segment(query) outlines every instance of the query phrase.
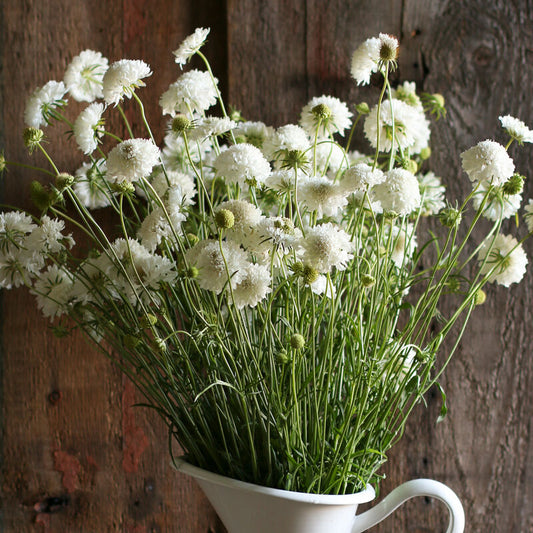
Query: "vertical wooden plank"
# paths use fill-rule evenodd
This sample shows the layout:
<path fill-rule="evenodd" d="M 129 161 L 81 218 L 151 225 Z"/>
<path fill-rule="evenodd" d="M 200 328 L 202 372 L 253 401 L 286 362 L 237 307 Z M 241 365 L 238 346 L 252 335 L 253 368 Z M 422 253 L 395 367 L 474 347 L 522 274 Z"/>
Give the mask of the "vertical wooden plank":
<path fill-rule="evenodd" d="M 165 428 L 159 418 L 131 405 L 140 400 L 128 381 L 77 334 L 66 340 L 56 340 L 35 308 L 34 300 L 26 291 L 3 292 L 2 339 L 2 387 L 3 442 L 2 495 L 3 531 L 58 533 L 120 531 L 133 533 L 177 531 L 191 533 L 220 531 L 216 517 L 195 485 L 170 467 Z M 199 8 L 210 4 L 206 0 L 195 4 L 163 0 L 156 2 L 51 1 L 44 3 L 31 0 L 6 0 L 2 5 L 2 71 L 10 74 L 4 78 L 2 101 L 4 147 L 8 159 L 46 166 L 46 162 L 37 154 L 29 158 L 21 141 L 25 100 L 34 88 L 53 78 L 60 80 L 70 59 L 86 47 L 99 50 L 112 61 L 125 57 L 145 59 L 155 71 L 141 94 L 157 139 L 162 139 L 165 123 L 159 114 L 158 97 L 179 74 L 170 52 L 195 28 L 192 24 L 207 25 Z M 66 140 L 63 128 L 47 129 L 50 140 L 48 147 L 61 170 L 73 172 L 83 160 L 74 143 Z M 29 207 L 28 184 L 33 179 L 43 179 L 32 172 L 11 168 L 4 178 L 5 203 Z M 40 512 L 49 497 L 58 497 L 60 504 L 54 513 Z M 221 57 L 225 56 L 224 38 L 217 43 L 216 28 L 211 40 Z M 213 2 L 207 19 L 214 22 L 217 2 Z M 127 101 L 128 114 L 136 117 L 132 103 Z M 139 120 L 134 118 L 134 127 L 144 136 Z M 82 107 L 72 103 L 68 106 L 79 111 Z"/>

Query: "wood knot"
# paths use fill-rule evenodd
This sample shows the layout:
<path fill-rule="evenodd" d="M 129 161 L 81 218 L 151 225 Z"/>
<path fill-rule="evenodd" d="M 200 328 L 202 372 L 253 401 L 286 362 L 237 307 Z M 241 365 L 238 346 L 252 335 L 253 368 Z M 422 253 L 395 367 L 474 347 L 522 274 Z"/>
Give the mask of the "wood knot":
<path fill-rule="evenodd" d="M 473 54 L 473 58 L 476 64 L 481 67 L 485 67 L 489 65 L 492 61 L 494 54 L 492 50 L 488 46 L 482 45 L 474 50 Z"/>
<path fill-rule="evenodd" d="M 69 505 L 70 501 L 70 497 L 67 495 L 62 495 L 60 496 L 48 497 L 36 503 L 33 508 L 38 513 L 48 513 L 46 514 L 56 513 L 60 511 Z"/>

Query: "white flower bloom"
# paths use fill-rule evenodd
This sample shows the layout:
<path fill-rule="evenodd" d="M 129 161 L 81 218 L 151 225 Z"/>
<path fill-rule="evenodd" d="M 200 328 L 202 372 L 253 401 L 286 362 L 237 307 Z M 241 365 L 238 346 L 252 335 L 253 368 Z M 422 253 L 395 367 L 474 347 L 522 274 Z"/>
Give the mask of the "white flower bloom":
<path fill-rule="evenodd" d="M 478 211 L 486 195 L 488 195 L 483 212 L 483 216 L 490 220 L 497 221 L 495 220 L 506 219 L 514 215 L 520 207 L 522 200 L 522 196 L 520 193 L 516 194 L 505 194 L 500 187 L 491 187 L 488 182 L 484 181 L 479 184 L 473 199 L 473 207 Z"/>
<path fill-rule="evenodd" d="M 162 172 L 158 172 L 152 180 L 152 187 L 160 198 L 163 199 L 169 196 L 169 191 L 173 191 L 172 193 L 174 201 L 180 206 L 185 206 L 192 205 L 197 192 L 194 179 L 190 175 L 174 170 L 167 170 L 166 175 Z"/>
<path fill-rule="evenodd" d="M 7 289 L 19 287 L 30 282 L 31 278 L 35 277 L 44 266 L 44 259 L 42 255 L 37 253 L 31 253 L 27 250 L 23 249 L 13 249 L 7 252 L 0 251 L 0 287 Z"/>
<path fill-rule="evenodd" d="M 44 316 L 48 317 L 52 320 L 56 317 L 60 316 L 68 311 L 69 303 L 72 299 L 73 278 L 71 274 L 65 269 L 55 264 L 48 266 L 46 271 L 38 275 L 31 292 L 36 296 L 37 304 Z"/>
<path fill-rule="evenodd" d="M 358 85 L 364 84 L 369 84 L 371 75 L 372 73 L 377 72 L 380 55 L 381 42 L 379 38 L 370 38 L 363 42 L 353 53 L 351 64 L 351 73 Z"/>
<path fill-rule="evenodd" d="M 245 307 L 254 307 L 271 292 L 271 277 L 268 267 L 264 265 L 254 264 L 250 263 L 241 270 L 242 276 L 240 281 L 232 291 L 233 296 L 233 300 L 237 309 L 241 309 Z"/>
<path fill-rule="evenodd" d="M 445 207 L 445 188 L 442 184 L 440 178 L 436 176 L 432 171 L 425 174 L 417 176 L 422 200 L 422 213 L 424 216 L 437 214 L 441 209 Z"/>
<path fill-rule="evenodd" d="M 263 149 L 266 156 L 269 160 L 277 159 L 282 152 L 295 150 L 302 151 L 307 151 L 311 146 L 310 140 L 304 129 L 299 126 L 291 124 L 288 124 L 280 127 L 265 139 Z"/>
<path fill-rule="evenodd" d="M 351 118 L 353 115 L 349 110 L 346 104 L 335 97 L 324 95 L 320 97 L 315 97 L 302 109 L 300 120 L 300 124 L 310 137 L 314 138 L 319 122 L 319 120 L 313 110 L 318 106 L 323 106 L 326 111 L 331 115 L 320 120 L 320 126 L 318 130 L 318 138 L 328 137 L 336 132 L 343 136 L 345 130 L 351 126 Z"/>
<path fill-rule="evenodd" d="M 345 171 L 339 183 L 340 187 L 344 194 L 351 194 L 357 191 L 362 191 L 369 190 L 376 185 L 382 183 L 386 178 L 385 174 L 378 168 L 374 169 L 365 163 L 357 163 Z"/>
<path fill-rule="evenodd" d="M 190 166 L 189 153 L 192 161 L 196 166 L 201 159 L 206 166 L 205 156 L 212 151 L 212 146 L 211 142 L 208 138 L 202 142 L 188 143 L 189 152 L 187 150 L 183 136 L 177 135 L 173 132 L 169 132 L 164 139 L 164 144 L 162 150 L 162 159 L 167 170 L 186 171 L 190 171 Z"/>
<path fill-rule="evenodd" d="M 282 255 L 290 252 L 297 246 L 302 236 L 302 232 L 299 228 L 295 228 L 293 223 L 290 219 L 282 217 L 262 217 L 259 221 L 248 234 L 250 236 L 246 239 L 247 249 L 264 260 L 269 261 L 270 253 L 275 251 Z"/>
<path fill-rule="evenodd" d="M 123 59 L 116 62 L 112 63 L 106 72 L 103 79 L 103 96 L 106 103 L 117 105 L 124 97 L 131 98 L 136 88 L 146 86 L 142 80 L 152 74 L 149 66 L 143 60 L 131 60 Z"/>
<path fill-rule="evenodd" d="M 163 239 L 173 240 L 174 233 L 181 234 L 181 223 L 187 220 L 185 216 L 179 209 L 167 210 L 167 216 L 160 206 L 155 206 L 151 213 L 146 216 L 141 225 L 138 231 L 137 236 L 141 242 L 148 250 L 152 252 L 159 246 Z"/>
<path fill-rule="evenodd" d="M 67 247 L 72 248 L 75 242 L 71 234 L 66 236 L 62 233 L 65 227 L 65 221 L 57 219 L 52 219 L 44 214 L 41 219 L 41 225 L 34 229 L 30 235 L 25 240 L 25 248 L 30 252 L 36 252 L 41 254 L 56 253 L 60 252 Z"/>
<path fill-rule="evenodd" d="M 388 212 L 394 212 L 401 216 L 409 214 L 421 206 L 421 199 L 419 185 L 417 178 L 411 173 L 404 169 L 398 168 L 387 172 L 385 181 L 374 188 L 373 191 L 376 200 L 380 202 L 383 211 Z"/>
<path fill-rule="evenodd" d="M 88 155 L 92 153 L 98 146 L 98 139 L 102 137 L 104 132 L 102 117 L 105 108 L 103 104 L 99 103 L 92 103 L 79 114 L 73 126 L 74 136 L 82 152 Z"/>
<path fill-rule="evenodd" d="M 303 262 L 309 265 L 319 271 L 319 273 L 327 273 L 333 268 L 340 270 L 344 270 L 347 266 L 348 261 L 353 258 L 354 245 L 349 236 L 346 232 L 337 226 L 331 223 L 327 223 L 307 228 L 305 232 L 305 236 L 301 241 Z"/>
<path fill-rule="evenodd" d="M 160 155 L 159 149 L 151 140 L 143 139 L 129 139 L 119 144 L 108 154 L 107 163 L 107 174 L 108 178 L 118 181 L 125 181 L 134 182 L 147 177 L 151 172 L 153 167 L 159 163 Z"/>
<path fill-rule="evenodd" d="M 268 177 L 265 183 L 265 186 L 270 189 L 283 193 L 287 193 L 294 190 L 295 182 L 295 174 L 294 170 L 282 169 L 278 170 L 274 170 Z M 306 175 L 298 168 L 298 180 L 303 179 Z"/>
<path fill-rule="evenodd" d="M 316 160 L 317 168 L 324 174 L 329 171 L 335 173 L 337 173 L 340 169 L 349 165 L 349 163 L 344 150 L 340 145 L 334 142 L 322 141 L 317 144 L 316 151 Z"/>
<path fill-rule="evenodd" d="M 309 285 L 313 293 L 319 295 L 323 295 L 331 299 L 335 298 L 336 292 L 336 286 L 324 275 L 322 274 L 318 276 L 317 280 Z"/>
<path fill-rule="evenodd" d="M 392 90 L 392 97 L 395 99 L 401 100 L 413 107 L 419 111 L 423 112 L 423 106 L 421 101 L 416 92 L 416 86 L 415 82 L 410 82 L 406 81 L 401 85 L 397 86 L 397 88 Z"/>
<path fill-rule="evenodd" d="M 481 265 L 480 274 L 485 275 L 494 270 L 489 276 L 488 281 L 495 282 L 508 288 L 513 283 L 519 282 L 525 274 L 528 261 L 526 254 L 522 247 L 515 238 L 509 235 L 498 234 L 494 239 L 494 243 L 491 239 L 484 243 L 479 253 L 479 261 Z"/>
<path fill-rule="evenodd" d="M 24 115 L 24 119 L 27 126 L 37 128 L 44 124 L 48 124 L 53 115 L 55 109 L 63 107 L 66 103 L 63 98 L 67 90 L 63 82 L 58 82 L 53 80 L 46 83 L 43 87 L 36 89 L 28 99 L 26 105 Z"/>
<path fill-rule="evenodd" d="M 524 212 L 524 217 L 529 232 L 533 232 L 533 200 L 529 198 L 528 205 L 524 207 L 525 214 Z"/>
<path fill-rule="evenodd" d="M 26 237 L 36 229 L 37 225 L 33 223 L 30 216 L 18 211 L 0 212 L 0 252 L 5 253 L 14 253 L 23 248 Z"/>
<path fill-rule="evenodd" d="M 208 137 L 221 135 L 233 129 L 236 124 L 235 122 L 226 117 L 207 117 L 195 122 L 195 126 L 188 134 L 189 141 L 201 141 Z"/>
<path fill-rule="evenodd" d="M 386 152 L 390 151 L 392 147 L 396 149 L 399 147 L 403 150 L 409 149 L 412 154 L 418 153 L 428 145 L 430 134 L 429 123 L 422 112 L 418 111 L 403 101 L 396 99 L 383 101 L 380 108 L 379 127 L 379 150 Z M 365 119 L 364 130 L 366 136 L 374 149 L 378 147 L 378 106 L 376 105 Z"/>
<path fill-rule="evenodd" d="M 101 53 L 91 50 L 85 50 L 73 58 L 66 70 L 64 77 L 64 82 L 69 92 L 76 101 L 92 102 L 97 98 L 103 98 L 103 77 L 108 68 L 108 59 L 103 57 Z"/>
<path fill-rule="evenodd" d="M 274 128 L 267 126 L 262 122 L 245 121 L 245 122 L 237 123 L 233 131 L 236 138 L 243 137 L 245 142 L 253 145 L 259 148 L 262 148 L 266 138 L 274 133 Z"/>
<path fill-rule="evenodd" d="M 236 183 L 242 186 L 249 185 L 259 186 L 263 184 L 268 177 L 271 171 L 270 165 L 259 149 L 252 145 L 244 143 L 231 146 L 230 148 L 219 155 L 214 162 L 214 167 L 218 175 L 223 177 L 230 183 Z"/>
<path fill-rule="evenodd" d="M 217 97 L 217 88 L 218 80 L 214 77 L 214 83 L 209 73 L 204 71 L 200 71 L 195 69 L 185 73 L 175 82 L 170 85 L 168 90 L 160 97 L 160 104 L 163 114 L 168 114 L 174 116 L 180 112 L 190 117 L 196 112 L 201 113 L 216 103 Z"/>
<path fill-rule="evenodd" d="M 318 218 L 322 218 L 322 216 L 335 216 L 341 208 L 347 204 L 347 200 L 343 192 L 337 183 L 334 183 L 326 177 L 318 176 L 306 178 L 298 182 L 298 200 L 304 204 L 309 211 L 317 211 Z"/>
<path fill-rule="evenodd" d="M 533 131 L 522 121 L 516 118 L 509 115 L 504 116 L 500 116 L 499 119 L 502 126 L 513 139 L 517 140 L 519 144 L 526 142 L 533 143 Z"/>
<path fill-rule="evenodd" d="M 197 268 L 199 272 L 197 278 L 198 283 L 201 288 L 212 291 L 219 295 L 228 285 L 230 280 L 233 288 L 237 286 L 243 278 L 244 274 L 243 270 L 248 263 L 245 252 L 235 243 L 231 241 L 224 241 L 221 243 L 215 240 L 205 240 L 198 243 L 186 252 L 186 259 L 188 263 Z"/>
<path fill-rule="evenodd" d="M 110 195 L 112 194 L 109 188 L 109 184 L 106 179 L 107 169 L 106 161 L 102 158 L 92 163 L 84 163 L 76 172 L 76 180 L 73 185 L 74 192 L 83 205 L 90 209 L 95 209 L 105 207 L 110 205 Z"/>
<path fill-rule="evenodd" d="M 504 183 L 513 175 L 515 167 L 513 161 L 503 146 L 498 143 L 491 140 L 484 140 L 461 154 L 463 168 L 472 182 L 479 182 L 486 181 L 494 185 L 498 186 Z"/>
<path fill-rule="evenodd" d="M 408 224 L 404 227 L 400 227 L 396 225 L 391 225 L 385 227 L 384 240 L 383 245 L 385 246 L 389 245 L 389 235 L 391 235 L 390 240 L 390 244 L 392 248 L 390 251 L 392 260 L 396 267 L 401 268 L 409 261 L 410 261 L 416 249 L 417 241 L 414 231 L 414 227 L 412 224 Z"/>
<path fill-rule="evenodd" d="M 187 62 L 203 45 L 210 31 L 210 28 L 196 28 L 195 32 L 184 39 L 177 50 L 174 51 L 175 61 L 182 68 Z"/>

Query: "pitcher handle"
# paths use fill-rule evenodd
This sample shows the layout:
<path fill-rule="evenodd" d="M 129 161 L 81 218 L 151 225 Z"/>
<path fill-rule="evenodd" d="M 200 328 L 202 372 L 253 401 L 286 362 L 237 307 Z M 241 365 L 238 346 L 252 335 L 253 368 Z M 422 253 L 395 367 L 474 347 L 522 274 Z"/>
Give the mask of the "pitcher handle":
<path fill-rule="evenodd" d="M 456 494 L 448 487 L 442 483 L 429 479 L 416 479 L 404 483 L 396 488 L 389 494 L 378 504 L 369 510 L 355 517 L 352 533 L 360 533 L 366 530 L 385 519 L 397 508 L 411 498 L 418 496 L 424 496 L 436 498 L 441 501 L 447 506 L 450 516 L 449 526 L 446 533 L 463 533 L 465 525 L 465 517 L 462 505 Z"/>

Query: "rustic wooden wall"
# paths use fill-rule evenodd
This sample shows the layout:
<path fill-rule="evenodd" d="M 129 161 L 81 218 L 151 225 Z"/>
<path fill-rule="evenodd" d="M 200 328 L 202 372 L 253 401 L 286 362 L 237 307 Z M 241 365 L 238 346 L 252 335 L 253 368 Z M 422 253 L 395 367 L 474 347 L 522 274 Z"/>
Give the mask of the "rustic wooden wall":
<path fill-rule="evenodd" d="M 35 87 L 55 77 L 60 78 L 69 59 L 85 47 L 100 50 L 112 60 L 124 57 L 145 59 L 155 71 L 142 93 L 152 125 L 158 123 L 157 97 L 178 74 L 169 54 L 197 25 L 213 28 L 207 49 L 226 95 L 248 117 L 276 125 L 297 120 L 301 106 L 312 96 L 329 93 L 351 102 L 376 100 L 375 87 L 356 88 L 347 74 L 351 52 L 362 40 L 383 30 L 401 37 L 402 48 L 397 78 L 416 81 L 420 88 L 445 94 L 450 116 L 434 128 L 433 170 L 444 177 L 451 197 L 460 197 L 470 186 L 461 172 L 458 153 L 480 140 L 498 135 L 497 115 L 511 113 L 533 125 L 530 94 L 533 83 L 533 3 L 529 0 L 388 0 L 194 0 L 47 0 L 3 0 L 0 4 L 0 141 L 9 159 L 27 159 L 20 140 L 24 99 Z M 0 530 L 11 533 L 147 532 L 220 533 L 224 530 L 193 483 L 170 469 L 163 427 L 152 415 L 131 407 L 135 397 L 132 385 L 78 337 L 67 342 L 54 340 L 28 294 L 18 291 L 2 294 L 0 402 L 2 406 L 2 503 Z M 401 444 L 392 452 L 382 493 L 412 477 L 433 477 L 450 485 L 464 502 L 469 531 L 533 532 L 533 415 L 532 300 L 533 272 L 521 286 L 510 289 L 490 288 L 486 305 L 479 309 L 443 382 L 449 397 L 450 416 L 435 428 L 440 398 L 429 395 L 427 409 L 417 409 Z M 374 531 L 444 532 L 444 517 L 438 504 L 423 499 L 410 503 Z M 34 174 L 12 169 L 3 180 L 3 201 L 27 206 L 27 186 Z M 57 134 L 51 147 L 65 170 L 74 170 L 79 160 L 75 150 L 63 148 L 64 136 Z M 528 147 L 512 151 L 520 171 L 528 175 L 533 157 Z M 44 512 L 52 497 L 59 498 L 53 513 Z M 533 196 L 533 185 L 526 185 L 526 196 Z M 526 246 L 533 259 L 533 245 Z M 161 137 L 161 122 L 155 129 Z"/>

